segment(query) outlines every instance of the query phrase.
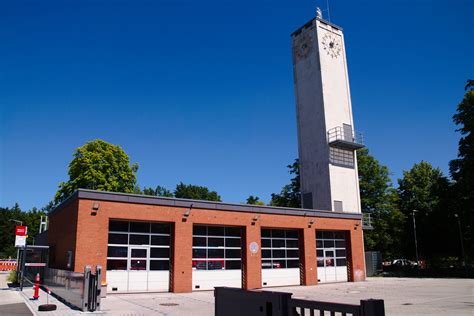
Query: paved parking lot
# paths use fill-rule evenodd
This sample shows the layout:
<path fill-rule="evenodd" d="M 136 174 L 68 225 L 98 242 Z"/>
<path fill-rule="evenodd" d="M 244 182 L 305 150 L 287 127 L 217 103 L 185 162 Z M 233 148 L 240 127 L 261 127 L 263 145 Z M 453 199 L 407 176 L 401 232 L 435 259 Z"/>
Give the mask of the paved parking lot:
<path fill-rule="evenodd" d="M 293 297 L 314 300 L 328 301 L 344 303 L 359 303 L 360 299 L 376 298 L 385 300 L 386 315 L 474 315 L 474 279 L 424 279 L 402 278 L 369 278 L 366 282 L 330 284 L 306 287 L 284 287 L 268 289 L 274 291 L 280 291 L 293 293 Z M 102 311 L 108 315 L 214 315 L 214 299 L 212 291 L 205 291 L 182 294 L 161 293 L 153 294 L 118 294 L 110 295 L 102 301 Z"/>
<path fill-rule="evenodd" d="M 362 299 L 374 298 L 385 299 L 386 315 L 474 315 L 474 279 L 425 279 L 403 278 L 370 278 L 365 282 L 329 284 L 306 287 L 289 287 L 271 288 L 267 290 L 293 293 L 293 297 L 303 299 L 356 304 Z M 102 313 L 108 315 L 214 315 L 214 298 L 212 290 L 182 294 L 164 293 L 132 294 L 113 294 L 102 300 Z M 7 287 L 5 281 L 6 275 L 0 273 L 0 315 L 31 315 L 32 310 L 36 314 L 52 316 L 57 315 L 75 315 L 83 313 L 73 310 L 53 298 L 49 301 L 58 305 L 58 310 L 50 313 L 37 313 L 37 305 L 44 302 L 46 297 L 43 291 L 39 302 L 29 300 L 33 293 L 31 287 L 26 287 L 23 294 Z"/>

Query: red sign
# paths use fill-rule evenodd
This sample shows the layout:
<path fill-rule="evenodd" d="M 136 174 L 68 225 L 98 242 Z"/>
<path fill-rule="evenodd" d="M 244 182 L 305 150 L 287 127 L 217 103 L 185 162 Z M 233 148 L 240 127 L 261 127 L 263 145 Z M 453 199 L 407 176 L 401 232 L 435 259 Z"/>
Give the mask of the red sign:
<path fill-rule="evenodd" d="M 27 226 L 16 226 L 16 230 L 15 232 L 16 236 L 26 236 L 27 234 Z"/>

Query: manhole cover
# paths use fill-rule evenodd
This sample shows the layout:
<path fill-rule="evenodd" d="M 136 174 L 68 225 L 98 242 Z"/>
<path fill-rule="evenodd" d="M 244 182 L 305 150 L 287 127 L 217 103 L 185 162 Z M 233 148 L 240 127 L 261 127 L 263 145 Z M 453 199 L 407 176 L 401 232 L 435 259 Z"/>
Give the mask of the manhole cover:
<path fill-rule="evenodd" d="M 401 304 L 404 305 L 414 305 L 411 303 L 403 303 L 405 304 Z"/>
<path fill-rule="evenodd" d="M 179 304 L 175 303 L 162 303 L 158 305 L 165 306 L 176 306 Z"/>

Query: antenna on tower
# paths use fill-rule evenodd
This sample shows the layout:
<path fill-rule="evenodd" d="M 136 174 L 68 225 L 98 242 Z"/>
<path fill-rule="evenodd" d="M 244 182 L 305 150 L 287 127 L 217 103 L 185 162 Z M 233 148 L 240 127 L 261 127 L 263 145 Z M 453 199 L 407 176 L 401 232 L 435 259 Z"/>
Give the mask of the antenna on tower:
<path fill-rule="evenodd" d="M 331 22 L 330 11 L 329 0 L 326 0 L 326 10 L 321 10 L 321 8 L 319 7 L 316 8 L 316 17 L 319 19 L 323 19 L 323 11 L 326 11 L 327 13 L 327 21 L 330 22 Z"/>
<path fill-rule="evenodd" d="M 326 9 L 328 16 L 328 22 L 331 22 L 330 13 L 329 0 L 326 0 L 327 7 L 327 11 Z"/>

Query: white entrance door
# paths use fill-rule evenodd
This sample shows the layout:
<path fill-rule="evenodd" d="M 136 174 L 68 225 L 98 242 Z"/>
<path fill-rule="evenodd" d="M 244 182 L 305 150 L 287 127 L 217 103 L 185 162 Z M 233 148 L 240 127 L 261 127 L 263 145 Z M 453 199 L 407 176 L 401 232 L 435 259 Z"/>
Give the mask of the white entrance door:
<path fill-rule="evenodd" d="M 128 259 L 129 257 L 128 268 L 129 271 L 128 276 L 128 291 L 147 291 L 148 289 L 149 251 L 149 247 L 140 247 L 134 246 L 129 248 L 129 252 Z"/>
<path fill-rule="evenodd" d="M 327 282 L 334 282 L 337 280 L 336 276 L 335 255 L 335 250 L 333 249 L 325 249 L 324 252 L 324 260 L 325 280 Z"/>

